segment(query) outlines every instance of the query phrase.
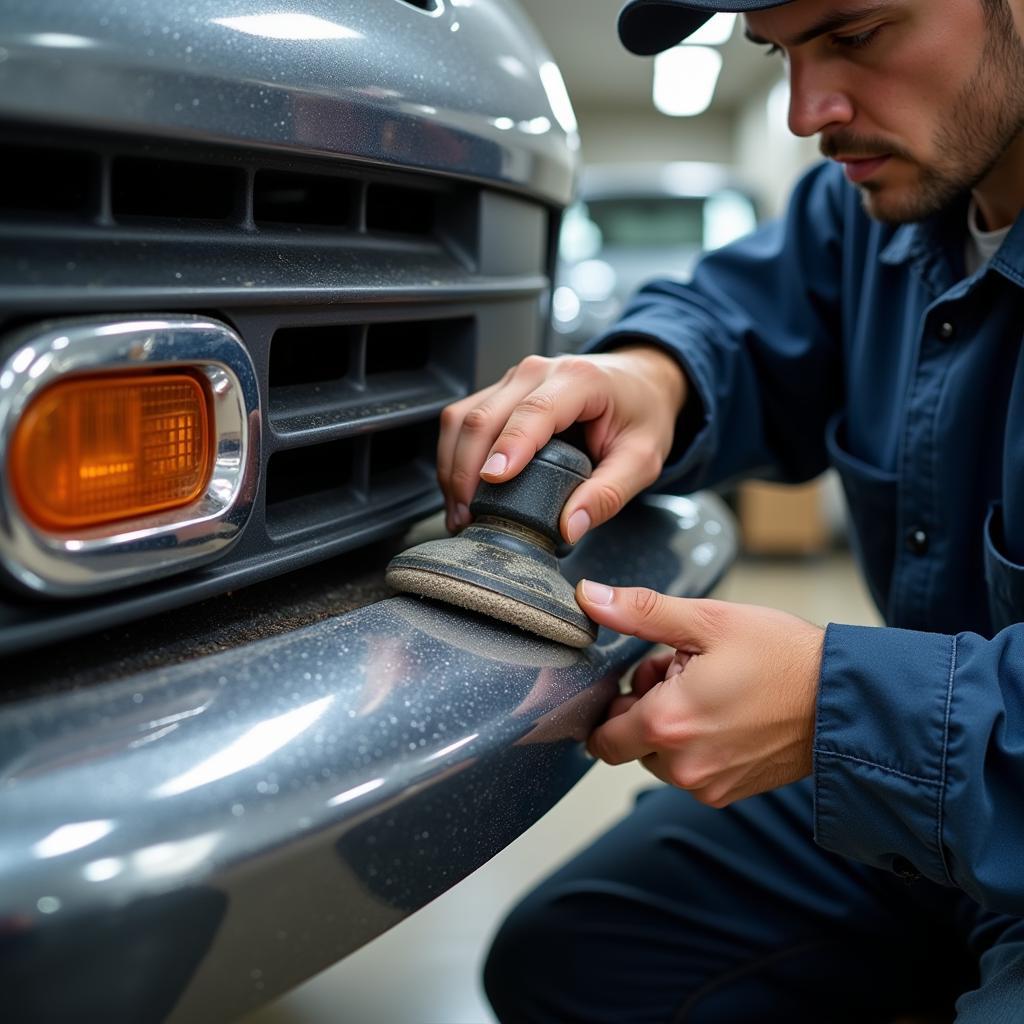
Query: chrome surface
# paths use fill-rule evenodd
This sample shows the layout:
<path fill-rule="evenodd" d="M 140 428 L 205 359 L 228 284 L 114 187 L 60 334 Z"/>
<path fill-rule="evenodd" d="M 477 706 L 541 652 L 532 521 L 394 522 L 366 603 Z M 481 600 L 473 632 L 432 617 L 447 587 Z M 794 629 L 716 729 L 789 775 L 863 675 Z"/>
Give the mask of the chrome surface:
<path fill-rule="evenodd" d="M 356 949 L 459 881 L 529 827 L 579 779 L 590 765 L 581 744 L 615 691 L 617 678 L 648 646 L 602 629 L 596 643 L 582 652 L 530 637 L 514 628 L 416 598 L 397 597 L 257 643 L 112 683 L 51 694 L 0 708 L 0 988 L 18 1020 L 71 1020 L 87 1006 L 92 1020 L 220 1022 L 257 1006 Z M 562 564 L 568 577 L 653 586 L 667 593 L 701 596 L 709 591 L 735 555 L 735 528 L 727 508 L 713 496 L 645 498 L 587 537 Z"/>
<path fill-rule="evenodd" d="M 102 0 L 6 0 L 0 7 L 0 116 L 15 120 L 329 154 L 396 167 L 419 168 L 498 183 L 563 204 L 570 198 L 578 138 L 572 109 L 556 65 L 520 9 L 510 0 L 439 1 L 431 12 L 400 0 L 195 0 L 187 4 L 147 0 L 118 4 Z"/>
<path fill-rule="evenodd" d="M 49 321 L 0 337 L 0 466 L 4 467 L 0 498 L 0 564 L 14 580 L 33 591 L 58 598 L 100 593 L 127 582 L 142 582 L 198 565 L 219 556 L 238 538 L 251 514 L 258 481 L 261 422 L 257 381 L 251 359 L 237 335 L 223 323 L 195 316 L 147 314 L 145 318 L 97 318 Z M 213 469 L 205 493 L 190 504 L 118 522 L 67 533 L 49 533 L 27 520 L 20 509 L 6 465 L 11 439 L 22 411 L 41 390 L 72 375 L 144 367 L 148 369 L 187 367 L 205 376 L 211 402 L 214 454 Z"/>

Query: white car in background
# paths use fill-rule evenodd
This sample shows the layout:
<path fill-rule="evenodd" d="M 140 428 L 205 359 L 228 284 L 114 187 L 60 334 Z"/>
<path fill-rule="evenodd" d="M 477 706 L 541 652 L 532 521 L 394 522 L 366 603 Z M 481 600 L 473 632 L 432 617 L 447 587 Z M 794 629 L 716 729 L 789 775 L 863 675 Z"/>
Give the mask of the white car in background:
<path fill-rule="evenodd" d="M 596 165 L 583 170 L 578 199 L 565 213 L 560 234 L 557 284 L 553 304 L 553 323 L 560 351 L 573 351 L 612 324 L 631 294 L 647 281 L 660 276 L 688 280 L 699 255 L 749 233 L 758 223 L 758 204 L 752 193 L 738 182 L 725 165 L 694 162 L 650 164 Z"/>

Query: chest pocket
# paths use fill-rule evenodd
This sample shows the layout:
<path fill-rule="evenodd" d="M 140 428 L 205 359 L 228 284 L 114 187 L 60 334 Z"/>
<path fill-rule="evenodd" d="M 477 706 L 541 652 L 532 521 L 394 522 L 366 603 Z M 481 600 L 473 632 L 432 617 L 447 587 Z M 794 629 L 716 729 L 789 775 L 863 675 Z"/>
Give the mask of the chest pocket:
<path fill-rule="evenodd" d="M 1003 510 L 1001 502 L 994 502 L 989 508 L 984 531 L 985 559 L 985 574 L 990 616 L 993 629 L 997 631 L 1017 622 L 1024 621 L 1024 566 L 1016 563 L 1007 556 L 1004 539 Z"/>
<path fill-rule="evenodd" d="M 896 548 L 897 474 L 878 468 L 860 459 L 849 451 L 846 439 L 845 412 L 832 417 L 826 427 L 825 439 L 830 462 L 838 472 L 845 492 L 853 528 L 851 541 L 861 565 L 874 601 L 884 616 L 886 610 Z"/>

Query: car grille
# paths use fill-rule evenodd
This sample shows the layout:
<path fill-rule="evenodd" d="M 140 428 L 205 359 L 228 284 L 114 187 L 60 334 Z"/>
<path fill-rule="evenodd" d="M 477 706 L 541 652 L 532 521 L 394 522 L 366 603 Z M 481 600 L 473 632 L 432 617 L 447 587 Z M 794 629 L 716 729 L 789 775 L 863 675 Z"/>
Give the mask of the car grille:
<path fill-rule="evenodd" d="M 257 368 L 264 416 L 260 490 L 253 517 L 238 544 L 214 564 L 160 581 L 87 601 L 49 602 L 23 596 L 11 584 L 0 595 L 0 650 L 26 647 L 189 602 L 328 557 L 397 531 L 440 506 L 433 468 L 438 416 L 443 406 L 498 376 L 506 367 L 531 352 L 544 351 L 556 212 L 529 199 L 470 182 L 314 155 L 5 126 L 0 133 L 0 333 L 57 316 L 189 312 L 218 318 L 239 333 Z"/>

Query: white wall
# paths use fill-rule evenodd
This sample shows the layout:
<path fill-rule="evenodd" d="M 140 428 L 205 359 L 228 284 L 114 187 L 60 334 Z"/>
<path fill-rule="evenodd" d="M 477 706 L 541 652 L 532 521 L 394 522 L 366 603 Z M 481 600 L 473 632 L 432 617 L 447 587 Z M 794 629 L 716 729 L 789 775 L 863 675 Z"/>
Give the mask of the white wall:
<path fill-rule="evenodd" d="M 576 112 L 581 138 L 581 152 L 585 162 L 594 164 L 688 160 L 732 162 L 734 155 L 734 120 L 730 116 L 706 114 L 696 118 L 676 118 L 663 115 L 652 108 L 648 113 L 633 110 L 591 109 L 577 107 Z"/>
<path fill-rule="evenodd" d="M 755 93 L 734 112 L 701 115 L 694 118 L 672 118 L 652 110 L 648 111 L 577 107 L 583 162 L 590 164 L 691 160 L 719 162 L 733 165 L 740 176 L 762 200 L 763 210 L 768 216 L 779 214 L 796 179 L 818 156 L 815 141 L 792 137 L 785 124 L 785 97 L 776 95 L 770 106 L 768 88 Z"/>
<path fill-rule="evenodd" d="M 774 93 L 769 89 L 752 96 L 738 111 L 734 123 L 734 156 L 737 172 L 761 197 L 764 213 L 769 216 L 777 215 L 783 210 L 793 185 L 802 172 L 820 157 L 814 140 L 797 138 L 790 133 L 785 121 L 788 91 L 783 87 Z"/>

